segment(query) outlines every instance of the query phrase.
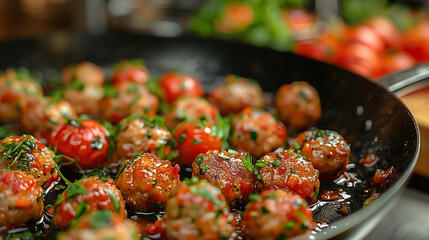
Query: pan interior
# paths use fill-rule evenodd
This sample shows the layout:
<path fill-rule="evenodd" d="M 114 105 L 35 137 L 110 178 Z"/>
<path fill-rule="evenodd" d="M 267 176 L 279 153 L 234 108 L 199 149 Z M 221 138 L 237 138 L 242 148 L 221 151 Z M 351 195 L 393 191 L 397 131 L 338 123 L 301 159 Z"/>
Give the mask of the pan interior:
<path fill-rule="evenodd" d="M 283 84 L 295 81 L 307 81 L 317 89 L 321 98 L 323 115 L 316 127 L 335 130 L 342 134 L 352 146 L 350 161 L 353 165 L 351 171 L 357 173 L 357 180 L 350 185 L 344 184 L 340 186 L 349 196 L 346 200 L 350 218 L 360 211 L 364 202 L 371 193 L 363 191 L 372 188 L 370 181 L 375 169 L 362 168 L 358 163 L 369 152 L 375 153 L 382 159 L 376 167 L 385 169 L 394 165 L 395 173 L 388 185 L 376 191 L 383 193 L 396 184 L 404 184 L 397 180 L 407 178 L 415 161 L 419 144 L 419 134 L 414 120 L 407 108 L 394 96 L 381 87 L 363 78 L 330 65 L 293 55 L 262 48 L 257 48 L 237 43 L 212 40 L 203 40 L 187 37 L 176 39 L 150 37 L 118 32 L 110 32 L 101 36 L 92 36 L 83 34 L 57 35 L 34 39 L 19 40 L 0 44 L 0 51 L 5 57 L 0 58 L 0 69 L 24 66 L 46 79 L 54 79 L 59 77 L 58 70 L 71 63 L 87 60 L 102 66 L 109 66 L 121 59 L 128 58 L 142 58 L 146 60 L 148 68 L 156 77 L 168 70 L 177 69 L 194 75 L 201 80 L 207 91 L 222 80 L 225 75 L 234 74 L 254 79 L 260 82 L 262 88 L 267 92 L 273 92 Z M 341 213 L 344 202 L 333 201 L 328 208 L 315 208 L 315 218 L 325 222 L 331 223 L 344 218 L 345 214 Z M 337 184 L 326 182 L 321 184 L 324 189 L 338 188 Z M 347 230 L 345 225 L 339 232 Z"/>

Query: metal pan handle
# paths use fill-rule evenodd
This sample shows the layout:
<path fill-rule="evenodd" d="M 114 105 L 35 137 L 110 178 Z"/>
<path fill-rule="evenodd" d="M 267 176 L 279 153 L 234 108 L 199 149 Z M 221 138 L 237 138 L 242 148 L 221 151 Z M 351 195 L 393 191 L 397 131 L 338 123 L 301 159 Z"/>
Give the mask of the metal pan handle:
<path fill-rule="evenodd" d="M 389 75 L 382 78 L 377 82 L 388 90 L 389 92 L 397 94 L 399 96 L 401 96 L 414 91 L 424 86 L 429 84 L 429 63 L 425 63 L 427 64 L 422 64 L 407 70 Z"/>

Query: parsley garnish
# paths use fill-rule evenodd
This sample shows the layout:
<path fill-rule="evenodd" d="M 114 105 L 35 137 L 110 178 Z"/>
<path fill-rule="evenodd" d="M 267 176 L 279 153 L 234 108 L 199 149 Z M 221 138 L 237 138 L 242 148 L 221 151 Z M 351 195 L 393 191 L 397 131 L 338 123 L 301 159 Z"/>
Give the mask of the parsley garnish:
<path fill-rule="evenodd" d="M 198 139 L 194 139 L 192 143 L 192 145 L 196 145 L 197 144 L 202 143 L 202 140 Z"/>
<path fill-rule="evenodd" d="M 112 216 L 111 212 L 107 210 L 102 210 L 93 213 L 92 216 L 90 223 L 90 228 L 95 229 L 106 227 L 110 227 L 111 226 Z"/>
<path fill-rule="evenodd" d="M 251 137 L 252 140 L 256 142 L 257 140 L 257 132 L 258 131 L 252 130 L 250 131 L 249 132 L 249 133 Z"/>
<path fill-rule="evenodd" d="M 198 155 L 195 160 L 195 162 L 199 165 L 203 163 L 204 159 L 204 157 L 200 155 Z"/>
<path fill-rule="evenodd" d="M 209 200 L 210 201 L 216 206 L 220 208 L 222 207 L 222 202 L 216 197 L 207 189 L 203 187 L 191 186 L 190 189 L 191 192 L 195 194 L 199 195 Z"/>
<path fill-rule="evenodd" d="M 107 192 L 109 195 L 112 201 L 114 208 L 114 210 L 118 213 L 120 213 L 120 205 L 118 200 L 114 194 L 109 190 Z"/>
<path fill-rule="evenodd" d="M 246 158 L 245 156 L 241 156 L 240 159 L 242 160 L 243 164 L 249 171 L 253 172 L 254 169 L 252 163 L 252 158 L 248 152 Z"/>

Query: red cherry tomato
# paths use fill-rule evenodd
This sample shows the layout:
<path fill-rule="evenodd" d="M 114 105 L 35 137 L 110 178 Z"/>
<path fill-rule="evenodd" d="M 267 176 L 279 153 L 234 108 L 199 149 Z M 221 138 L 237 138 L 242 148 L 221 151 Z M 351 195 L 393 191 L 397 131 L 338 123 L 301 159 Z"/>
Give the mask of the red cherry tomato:
<path fill-rule="evenodd" d="M 54 146 L 63 154 L 71 158 L 75 159 L 80 166 L 85 169 L 94 167 L 107 159 L 108 149 L 110 139 L 108 138 L 109 134 L 108 130 L 101 124 L 96 121 L 88 119 L 79 121 L 71 120 L 67 123 L 59 126 L 52 132 L 50 142 Z"/>
<path fill-rule="evenodd" d="M 169 72 L 161 76 L 159 83 L 164 92 L 166 101 L 170 104 L 174 102 L 174 100 L 178 98 L 183 96 L 194 97 L 202 97 L 204 94 L 204 90 L 202 84 L 193 76 L 188 74 L 184 74 L 173 72 Z"/>
<path fill-rule="evenodd" d="M 417 63 L 413 56 L 404 51 L 399 51 L 401 50 L 393 51 L 395 50 L 391 51 L 388 51 L 384 54 L 382 58 L 383 66 L 379 76 L 381 76 L 389 74 L 407 69 L 412 67 L 416 65 Z"/>
<path fill-rule="evenodd" d="M 178 163 L 181 165 L 190 167 L 194 161 L 197 156 L 201 153 L 205 153 L 209 150 L 221 150 L 222 144 L 222 140 L 216 136 L 212 136 L 212 127 L 192 122 L 185 122 L 178 126 L 174 133 L 174 136 L 177 142 L 177 148 L 179 152 L 179 155 L 177 159 Z"/>
<path fill-rule="evenodd" d="M 363 44 L 357 43 L 347 43 L 342 45 L 341 49 L 335 57 L 334 62 L 336 65 L 344 68 L 357 74 L 370 78 L 374 78 L 379 75 L 381 68 L 381 58 L 379 54 L 375 51 L 369 47 Z"/>
<path fill-rule="evenodd" d="M 364 25 L 358 25 L 358 26 L 347 28 L 345 33 L 346 37 L 345 41 L 348 42 L 355 43 L 359 43 L 363 44 L 367 46 L 377 53 L 381 53 L 385 50 L 385 46 L 383 41 L 377 33 L 372 29 Z"/>
<path fill-rule="evenodd" d="M 133 82 L 137 83 L 144 84 L 149 80 L 149 73 L 148 71 L 141 61 L 133 60 L 122 60 L 116 65 L 112 78 L 112 83 L 115 85 L 126 82 Z"/>
<path fill-rule="evenodd" d="M 216 22 L 216 27 L 218 31 L 227 34 L 245 30 L 254 20 L 254 16 L 253 9 L 247 4 L 243 2 L 233 2 L 226 5 L 223 11 L 221 18 Z"/>
<path fill-rule="evenodd" d="M 316 24 L 318 20 L 314 14 L 303 8 L 294 8 L 288 9 L 283 10 L 283 20 L 285 25 L 293 31 L 294 35 L 297 39 L 306 39 L 311 38 L 315 36 L 315 32 Z"/>
<path fill-rule="evenodd" d="M 385 49 L 390 48 L 395 48 L 399 46 L 400 44 L 401 38 L 401 34 L 399 30 L 395 25 L 389 18 L 380 16 L 375 17 L 371 18 L 365 22 L 365 26 L 369 27 L 370 28 L 381 38 L 384 43 L 384 47 Z"/>
<path fill-rule="evenodd" d="M 403 34 L 402 41 L 402 49 L 406 51 L 414 57 L 417 61 L 422 62 L 429 61 L 429 21 L 423 21 L 417 25 L 407 31 Z"/>

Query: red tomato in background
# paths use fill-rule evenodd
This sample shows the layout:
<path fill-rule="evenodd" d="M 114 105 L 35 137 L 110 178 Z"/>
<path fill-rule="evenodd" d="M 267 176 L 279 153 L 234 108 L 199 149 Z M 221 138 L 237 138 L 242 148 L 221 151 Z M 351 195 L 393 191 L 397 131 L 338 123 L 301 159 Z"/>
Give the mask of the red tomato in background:
<path fill-rule="evenodd" d="M 429 61 L 429 20 L 426 20 L 413 27 L 405 32 L 402 37 L 402 49 L 412 55 L 416 60 L 420 62 Z"/>
<path fill-rule="evenodd" d="M 328 62 L 332 62 L 334 56 L 338 49 L 339 45 L 339 41 L 329 34 L 327 34 L 322 36 L 318 39 L 314 39 L 297 41 L 295 47 L 293 51 L 296 54 L 303 56 L 321 61 Z"/>
<path fill-rule="evenodd" d="M 372 29 L 366 26 L 362 25 L 346 28 L 345 37 L 345 42 L 355 43 L 359 43 L 363 44 L 367 46 L 377 53 L 382 53 L 385 49 L 385 45 L 381 37 Z"/>
<path fill-rule="evenodd" d="M 412 67 L 416 65 L 418 63 L 417 62 L 413 56 L 404 51 L 398 50 L 394 50 L 390 51 L 386 51 L 382 58 L 383 66 L 379 76 L 381 76 L 404 70 Z"/>
<path fill-rule="evenodd" d="M 307 39 L 315 37 L 315 33 L 318 31 L 314 31 L 318 20 L 314 14 L 302 8 L 293 8 L 291 9 L 287 9 L 283 11 L 283 19 L 286 26 L 291 29 L 294 33 L 294 37 L 297 39 Z"/>
<path fill-rule="evenodd" d="M 211 126 L 205 125 L 200 124 L 192 122 L 184 122 L 175 129 L 174 136 L 177 143 L 177 148 L 179 152 L 179 157 L 178 155 L 177 160 L 180 165 L 190 167 L 194 161 L 197 156 L 201 153 L 205 153 L 209 150 L 221 150 L 222 144 L 222 140 L 216 136 L 212 136 L 212 130 Z"/>
<path fill-rule="evenodd" d="M 252 24 L 254 17 L 253 9 L 247 4 L 243 2 L 233 2 L 226 5 L 221 16 L 216 23 L 216 28 L 219 32 L 228 34 L 237 32 L 245 30 L 248 26 Z"/>
<path fill-rule="evenodd" d="M 368 19 L 364 24 L 366 26 L 373 30 L 382 40 L 384 44 L 384 48 L 386 49 L 391 48 L 396 48 L 400 46 L 401 38 L 401 34 L 399 30 L 395 25 L 389 18 L 380 16 L 379 16 Z"/>
<path fill-rule="evenodd" d="M 140 61 L 126 60 L 121 60 L 116 66 L 113 73 L 112 79 L 112 83 L 115 85 L 122 83 L 129 82 L 133 82 L 137 83 L 144 84 L 149 81 L 149 73 L 147 69 Z"/>
<path fill-rule="evenodd" d="M 379 54 L 375 51 L 366 45 L 359 43 L 347 43 L 343 44 L 335 57 L 334 62 L 335 65 L 342 67 L 357 74 L 364 76 L 368 78 L 374 78 L 378 76 L 381 70 L 381 58 Z"/>
<path fill-rule="evenodd" d="M 108 152 L 109 143 L 110 139 L 108 138 L 109 134 L 108 130 L 101 124 L 94 120 L 88 119 L 79 121 L 73 120 L 70 121 L 65 124 L 59 126 L 52 132 L 50 142 L 57 149 L 63 154 L 71 158 L 75 159 L 80 166 L 85 169 L 94 167 L 106 160 Z"/>
<path fill-rule="evenodd" d="M 165 99 L 169 104 L 173 103 L 175 99 L 183 96 L 192 97 L 202 97 L 204 94 L 204 90 L 202 85 L 194 76 L 187 74 L 183 74 L 175 72 L 169 72 L 160 77 L 159 84 L 162 89 L 164 93 Z"/>

